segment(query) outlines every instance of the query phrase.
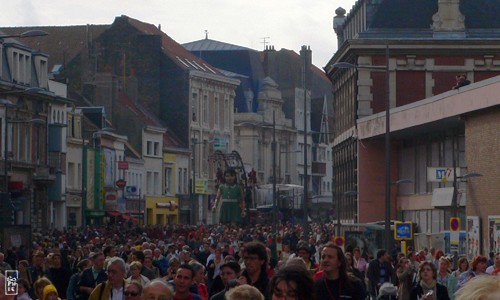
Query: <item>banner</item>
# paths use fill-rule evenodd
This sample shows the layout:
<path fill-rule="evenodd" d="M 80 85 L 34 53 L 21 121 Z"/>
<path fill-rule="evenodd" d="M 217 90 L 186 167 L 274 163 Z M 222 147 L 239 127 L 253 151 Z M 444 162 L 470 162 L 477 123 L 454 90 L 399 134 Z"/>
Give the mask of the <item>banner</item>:
<path fill-rule="evenodd" d="M 480 220 L 478 216 L 467 216 L 467 225 L 466 229 L 467 239 L 467 257 L 470 261 L 476 256 L 480 255 L 481 251 L 480 246 L 481 237 L 480 224 Z"/>

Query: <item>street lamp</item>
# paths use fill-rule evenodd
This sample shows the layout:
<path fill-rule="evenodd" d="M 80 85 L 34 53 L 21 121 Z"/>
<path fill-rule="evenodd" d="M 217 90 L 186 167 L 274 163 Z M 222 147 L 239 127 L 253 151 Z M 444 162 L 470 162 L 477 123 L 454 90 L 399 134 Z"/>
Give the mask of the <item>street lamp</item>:
<path fill-rule="evenodd" d="M 391 189 L 390 166 L 391 153 L 390 152 L 390 94 L 389 49 L 387 41 L 385 44 L 385 50 L 386 66 L 364 66 L 356 65 L 345 62 L 340 62 L 333 64 L 333 68 L 347 68 L 362 69 L 381 70 L 385 70 L 386 79 L 385 120 L 385 191 L 385 225 L 384 229 L 385 237 L 385 249 L 390 252 L 391 248 L 391 243 L 390 243 L 392 235 L 391 228 Z"/>
<path fill-rule="evenodd" d="M 272 191 L 273 205 L 272 209 L 273 227 L 273 231 L 276 232 L 277 207 L 277 203 L 276 178 L 276 127 L 275 114 L 275 110 L 273 110 L 273 114 L 272 135 L 272 156 L 273 174 Z"/>
<path fill-rule="evenodd" d="M 35 37 L 44 36 L 48 35 L 48 33 L 44 31 L 40 30 L 28 30 L 30 31 L 23 32 L 19 34 L 5 35 L 0 35 L 0 39 L 9 38 L 22 38 Z"/>
<path fill-rule="evenodd" d="M 10 94 L 22 94 L 33 95 L 45 89 L 38 87 L 30 87 L 23 90 L 18 90 L 4 91 L 0 92 L 1 95 Z"/>

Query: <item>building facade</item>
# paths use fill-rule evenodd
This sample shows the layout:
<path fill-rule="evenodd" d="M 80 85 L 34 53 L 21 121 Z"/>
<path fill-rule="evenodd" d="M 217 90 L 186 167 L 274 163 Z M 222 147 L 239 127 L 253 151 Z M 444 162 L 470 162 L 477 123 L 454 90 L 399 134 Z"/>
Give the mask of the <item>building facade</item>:
<path fill-rule="evenodd" d="M 500 71 L 496 63 L 500 36 L 491 28 L 499 28 L 500 24 L 493 16 L 476 14 L 476 9 L 483 6 L 498 5 L 482 1 L 475 2 L 441 1 L 437 3 L 409 2 L 403 4 L 392 0 L 374 2 L 358 1 L 347 17 L 344 10 L 337 9 L 334 25 L 340 47 L 324 69 L 334 85 L 334 130 L 335 136 L 333 152 L 334 170 L 334 198 L 340 202 L 340 218 L 344 225 L 380 221 L 384 219 L 385 184 L 384 173 L 385 161 L 384 134 L 372 139 L 369 145 L 360 139 L 359 120 L 384 113 L 386 100 L 390 103 L 391 111 L 451 90 L 455 83 L 455 75 L 464 73 L 471 82 L 477 82 L 495 76 Z M 426 212 L 405 211 L 395 214 L 399 197 L 412 195 L 414 203 L 420 203 L 417 199 L 427 198 L 435 194 L 436 189 L 450 187 L 451 183 L 429 183 L 426 166 L 451 167 L 455 165 L 465 170 L 467 166 L 465 159 L 465 142 L 463 125 L 449 125 L 430 134 L 402 133 L 390 127 L 391 145 L 391 166 L 390 173 L 391 183 L 396 183 L 403 179 L 411 179 L 411 184 L 391 184 L 391 219 L 401 218 L 415 220 L 423 233 L 437 233 L 447 229 L 448 218 L 452 213 L 451 209 L 428 208 Z M 349 62 L 358 68 L 339 68 L 338 62 Z M 345 195 L 350 191 L 356 191 L 356 197 Z M 452 17 L 445 20 L 443 16 Z"/>

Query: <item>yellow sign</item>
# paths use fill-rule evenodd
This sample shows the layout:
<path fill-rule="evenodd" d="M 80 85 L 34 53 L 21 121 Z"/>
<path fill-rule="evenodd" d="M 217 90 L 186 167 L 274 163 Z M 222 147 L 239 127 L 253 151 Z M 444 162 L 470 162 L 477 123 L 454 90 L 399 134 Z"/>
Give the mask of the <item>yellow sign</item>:
<path fill-rule="evenodd" d="M 413 223 L 411 222 L 394 222 L 394 239 L 397 240 L 412 240 L 413 238 Z"/>
<path fill-rule="evenodd" d="M 195 193 L 198 194 L 208 194 L 208 180 L 206 179 L 196 179 L 195 182 Z"/>

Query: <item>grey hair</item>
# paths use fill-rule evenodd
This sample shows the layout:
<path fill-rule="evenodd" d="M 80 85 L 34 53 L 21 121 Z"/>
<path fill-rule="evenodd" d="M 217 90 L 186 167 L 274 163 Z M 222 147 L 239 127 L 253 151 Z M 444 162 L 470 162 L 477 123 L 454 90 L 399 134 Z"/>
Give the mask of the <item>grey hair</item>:
<path fill-rule="evenodd" d="M 112 264 L 118 265 L 125 273 L 128 273 L 128 266 L 124 261 L 122 258 L 118 257 L 113 257 L 109 259 L 107 265 L 108 266 Z"/>
<path fill-rule="evenodd" d="M 189 264 L 192 268 L 195 274 L 196 274 L 201 270 L 205 270 L 205 267 L 200 263 L 196 261 L 193 260 L 189 262 Z"/>
<path fill-rule="evenodd" d="M 143 297 L 147 296 L 145 294 L 147 289 L 148 289 L 152 286 L 158 284 L 166 288 L 170 291 L 170 294 L 164 295 L 163 294 L 164 298 L 161 299 L 164 300 L 172 300 L 172 296 L 174 292 L 174 288 L 169 284 L 160 278 L 157 278 L 145 284 L 143 288 L 143 294 L 141 299 L 146 299 Z"/>

